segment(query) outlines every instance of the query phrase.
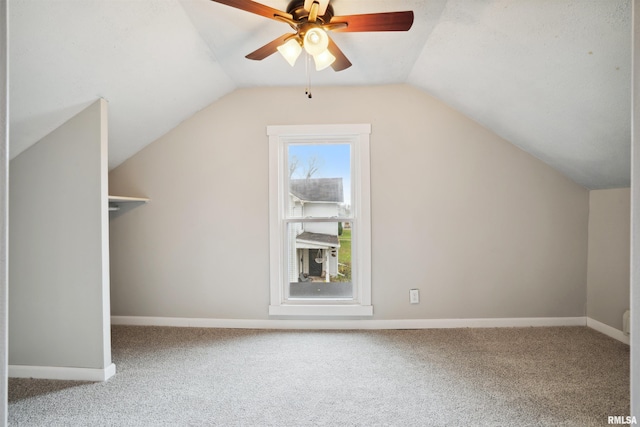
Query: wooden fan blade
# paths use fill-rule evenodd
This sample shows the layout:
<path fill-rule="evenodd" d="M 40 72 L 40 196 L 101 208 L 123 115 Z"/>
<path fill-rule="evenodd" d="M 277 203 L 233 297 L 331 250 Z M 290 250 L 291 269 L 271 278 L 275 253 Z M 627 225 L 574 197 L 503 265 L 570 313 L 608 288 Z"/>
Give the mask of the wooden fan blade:
<path fill-rule="evenodd" d="M 261 60 L 269 56 L 277 51 L 277 47 L 281 46 L 283 44 L 289 39 L 297 35 L 295 34 L 285 34 L 280 37 L 263 46 L 247 55 L 246 56 L 247 59 L 257 60 Z"/>
<path fill-rule="evenodd" d="M 338 32 L 365 32 L 388 31 L 408 31 L 411 27 L 413 23 L 414 17 L 413 11 L 402 11 L 400 12 L 390 12 L 339 16 L 335 16 L 330 20 L 329 25 L 343 23 L 347 23 L 346 27 L 338 27 L 332 30 Z"/>
<path fill-rule="evenodd" d="M 337 59 L 334 62 L 331 66 L 336 72 L 341 71 L 345 69 L 350 67 L 352 64 L 342 51 L 339 48 L 331 38 L 329 38 L 329 44 L 327 48 L 332 55 Z"/>
<path fill-rule="evenodd" d="M 272 19 L 278 19 L 277 16 L 289 20 L 293 20 L 293 16 L 290 14 L 250 0 L 210 0 L 212 1 L 252 13 Z"/>

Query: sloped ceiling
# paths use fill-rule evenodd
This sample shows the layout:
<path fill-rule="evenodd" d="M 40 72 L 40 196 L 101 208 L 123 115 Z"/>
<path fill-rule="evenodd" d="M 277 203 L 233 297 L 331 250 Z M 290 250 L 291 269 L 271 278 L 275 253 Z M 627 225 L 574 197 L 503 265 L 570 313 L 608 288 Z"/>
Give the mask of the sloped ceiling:
<path fill-rule="evenodd" d="M 415 24 L 407 33 L 333 33 L 332 37 L 354 65 L 338 74 L 329 69 L 311 73 L 313 87 L 328 85 L 364 85 L 407 83 L 426 91 L 549 164 L 589 189 L 628 186 L 630 182 L 631 96 L 631 0 L 369 0 L 331 0 L 337 16 L 399 10 L 414 10 Z M 243 56 L 290 30 L 284 24 L 206 0 L 13 0 L 9 2 L 10 81 L 10 155 L 14 157 L 101 96 L 109 101 L 110 168 L 114 167 L 204 107 L 239 87 L 307 85 L 304 61 L 300 60 L 293 69 L 278 54 L 256 63 Z M 285 11 L 287 0 L 262 0 L 263 4 Z"/>

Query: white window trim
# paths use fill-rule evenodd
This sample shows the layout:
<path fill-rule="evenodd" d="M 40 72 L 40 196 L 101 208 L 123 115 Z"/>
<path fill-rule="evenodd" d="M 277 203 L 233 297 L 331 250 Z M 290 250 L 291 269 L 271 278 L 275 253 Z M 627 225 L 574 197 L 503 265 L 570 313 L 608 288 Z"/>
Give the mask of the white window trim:
<path fill-rule="evenodd" d="M 269 315 L 276 316 L 373 316 L 373 308 L 371 301 L 371 219 L 370 196 L 370 124 L 345 124 L 341 125 L 311 125 L 267 126 L 267 133 L 269 140 L 269 203 L 270 225 L 270 298 Z M 352 206 L 353 215 L 357 222 L 358 232 L 352 243 L 355 255 L 352 259 L 352 265 L 357 274 L 354 278 L 354 289 L 355 299 L 347 301 L 332 301 L 322 300 L 286 301 L 284 294 L 284 286 L 287 260 L 286 247 L 284 202 L 286 177 L 285 172 L 287 161 L 285 154 L 286 144 L 294 138 L 297 140 L 320 141 L 337 138 L 348 139 L 353 148 L 352 173 L 352 187 L 357 195 Z"/>

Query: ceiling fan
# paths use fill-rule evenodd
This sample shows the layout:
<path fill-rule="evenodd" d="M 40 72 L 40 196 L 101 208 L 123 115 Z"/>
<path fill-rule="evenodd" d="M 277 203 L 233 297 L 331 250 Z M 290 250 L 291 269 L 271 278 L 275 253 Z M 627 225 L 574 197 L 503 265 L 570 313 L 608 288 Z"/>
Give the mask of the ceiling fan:
<path fill-rule="evenodd" d="M 219 3 L 289 24 L 295 32 L 283 35 L 247 55 L 246 59 L 261 60 L 278 51 L 282 54 L 287 61 L 293 66 L 303 49 L 314 58 L 316 70 L 321 70 L 330 66 L 336 71 L 344 70 L 352 65 L 349 60 L 328 35 L 327 31 L 344 32 L 407 31 L 411 28 L 414 18 L 413 11 L 388 12 L 339 16 L 335 16 L 329 0 L 291 0 L 285 12 L 250 0 L 211 0 Z"/>

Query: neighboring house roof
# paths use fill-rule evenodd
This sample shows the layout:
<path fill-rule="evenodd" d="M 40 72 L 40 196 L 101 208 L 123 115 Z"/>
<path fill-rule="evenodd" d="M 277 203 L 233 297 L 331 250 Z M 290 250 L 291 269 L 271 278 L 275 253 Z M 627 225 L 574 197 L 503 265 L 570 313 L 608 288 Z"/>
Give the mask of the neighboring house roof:
<path fill-rule="evenodd" d="M 303 201 L 322 202 L 335 202 L 340 203 L 344 202 L 342 178 L 317 178 L 315 179 L 294 179 L 290 180 L 290 192 L 296 197 Z"/>
<path fill-rule="evenodd" d="M 337 236 L 325 234 L 308 232 L 304 232 L 299 235 L 295 237 L 297 241 L 302 241 L 319 244 L 325 244 L 329 246 L 338 247 L 340 246 L 339 240 Z"/>

